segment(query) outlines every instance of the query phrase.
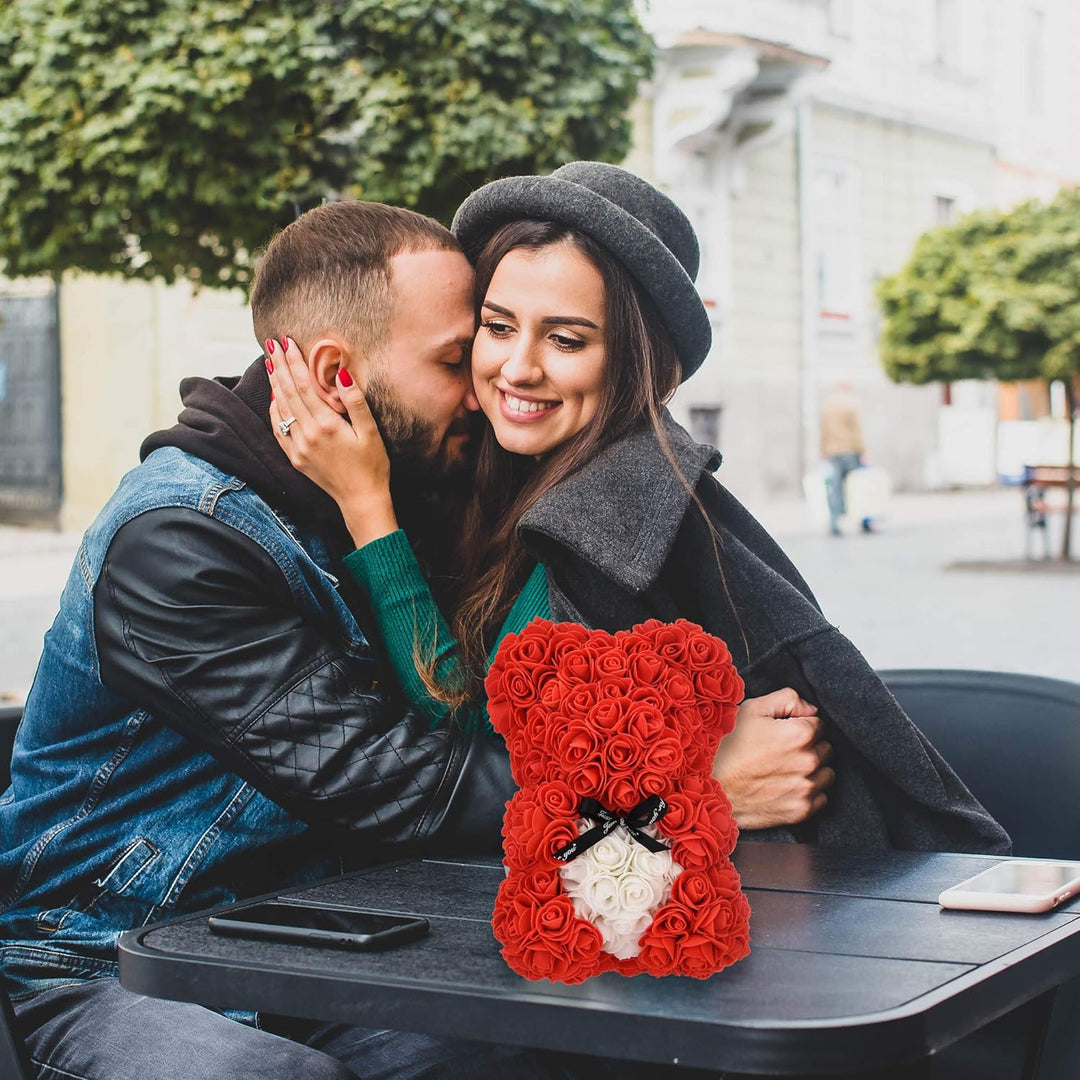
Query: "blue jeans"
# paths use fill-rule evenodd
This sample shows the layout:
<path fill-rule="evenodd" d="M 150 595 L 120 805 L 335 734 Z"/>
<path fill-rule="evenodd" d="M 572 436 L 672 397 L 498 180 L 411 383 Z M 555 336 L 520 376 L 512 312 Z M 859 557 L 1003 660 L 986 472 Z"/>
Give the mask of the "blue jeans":
<path fill-rule="evenodd" d="M 829 459 L 831 472 L 827 480 L 827 494 L 831 528 L 834 533 L 839 530 L 839 520 L 846 511 L 844 484 L 847 474 L 861 466 L 861 455 L 854 453 L 834 455 Z"/>
<path fill-rule="evenodd" d="M 670 1076 L 672 1069 L 508 1046 L 393 1031 L 268 1017 L 252 1028 L 202 1006 L 147 997 L 125 991 L 115 979 L 101 978 L 51 989 L 14 1005 L 20 1034 L 28 1046 L 39 1080 L 346 1080 L 474 1080 L 478 1077 L 513 1080 L 610 1080 Z"/>

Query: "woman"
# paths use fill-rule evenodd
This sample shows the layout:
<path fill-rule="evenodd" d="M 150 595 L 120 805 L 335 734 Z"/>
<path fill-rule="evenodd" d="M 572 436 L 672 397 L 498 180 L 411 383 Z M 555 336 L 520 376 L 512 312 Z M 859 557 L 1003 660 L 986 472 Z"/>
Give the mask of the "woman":
<path fill-rule="evenodd" d="M 673 203 L 646 182 L 615 166 L 578 161 L 546 177 L 513 177 L 487 185 L 465 200 L 453 228 L 476 267 L 480 323 L 471 358 L 476 397 L 490 425 L 483 438 L 462 540 L 463 585 L 450 630 L 441 620 L 391 511 L 353 539 L 359 547 L 345 562 L 375 605 L 389 652 L 408 696 L 439 716 L 464 702 L 479 703 L 485 663 L 502 635 L 540 616 L 615 630 L 652 618 L 689 618 L 728 642 L 751 699 L 787 687 L 789 713 L 822 713 L 835 754 L 836 782 L 825 811 L 794 827 L 774 826 L 771 835 L 836 844 L 958 850 L 1008 850 L 1008 840 L 911 724 L 857 650 L 824 620 L 805 582 L 765 531 L 711 475 L 720 462 L 715 450 L 694 443 L 662 408 L 679 383 L 700 366 L 711 345 L 711 325 L 693 284 L 698 262 L 697 242 L 689 222 Z M 307 455 L 324 463 L 302 469 L 345 504 L 351 499 L 387 503 L 385 458 L 345 461 L 337 454 Z M 319 411 L 317 399 L 295 410 L 291 403 L 304 392 L 303 368 L 290 348 L 291 363 L 277 366 L 273 419 Z M 371 424 L 354 387 L 347 397 L 355 430 Z M 814 799 L 821 806 L 833 771 L 820 762 Z M 297 440 L 279 438 L 295 464 Z M 317 435 L 301 429 L 305 444 Z"/>

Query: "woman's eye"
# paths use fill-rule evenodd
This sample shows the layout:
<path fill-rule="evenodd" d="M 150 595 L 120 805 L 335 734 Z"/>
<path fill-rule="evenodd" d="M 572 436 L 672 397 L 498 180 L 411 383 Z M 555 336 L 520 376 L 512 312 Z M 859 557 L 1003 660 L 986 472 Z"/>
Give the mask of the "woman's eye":
<path fill-rule="evenodd" d="M 559 334 L 552 334 L 551 339 L 557 347 L 566 351 L 575 351 L 583 347 L 585 343 L 579 339 L 565 335 Z"/>
<path fill-rule="evenodd" d="M 504 336 L 513 330 L 508 324 L 494 320 L 487 320 L 481 324 L 494 337 Z"/>

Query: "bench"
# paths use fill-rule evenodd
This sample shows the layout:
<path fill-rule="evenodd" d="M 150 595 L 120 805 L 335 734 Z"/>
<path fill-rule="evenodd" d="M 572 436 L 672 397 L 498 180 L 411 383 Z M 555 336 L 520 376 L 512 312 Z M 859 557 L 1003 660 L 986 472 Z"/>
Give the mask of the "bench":
<path fill-rule="evenodd" d="M 1024 491 L 1026 531 L 1025 556 L 1031 558 L 1032 537 L 1037 530 L 1041 530 L 1044 559 L 1049 557 L 1048 512 L 1064 512 L 1065 503 L 1050 502 L 1047 497 L 1050 489 L 1068 490 L 1072 471 L 1074 485 L 1080 488 L 1080 466 L 1054 465 L 1025 465 L 1022 482 Z M 1074 503 L 1074 513 L 1080 510 L 1080 499 Z"/>

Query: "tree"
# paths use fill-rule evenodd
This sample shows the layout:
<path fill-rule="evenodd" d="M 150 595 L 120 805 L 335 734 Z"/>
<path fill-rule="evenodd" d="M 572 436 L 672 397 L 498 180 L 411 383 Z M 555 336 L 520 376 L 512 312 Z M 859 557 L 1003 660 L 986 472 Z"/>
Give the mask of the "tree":
<path fill-rule="evenodd" d="M 249 283 L 254 251 L 300 210 L 330 197 L 359 197 L 404 204 L 447 220 L 467 192 L 494 176 L 547 171 L 572 158 L 622 159 L 629 147 L 628 105 L 651 68 L 652 45 L 627 0 L 213 0 L 6 0 L 0 13 L 0 264 L 8 276 L 60 272 L 68 268 L 229 286 Z"/>
<path fill-rule="evenodd" d="M 1062 559 L 1070 559 L 1076 471 L 1073 467 L 1076 434 L 1077 382 L 1080 377 L 1080 188 L 1063 189 L 1050 203 L 1026 202 L 1007 212 L 980 211 L 951 226 L 934 229 L 921 236 L 904 268 L 879 283 L 878 298 L 885 315 L 880 350 L 886 372 L 894 381 L 916 383 L 992 378 L 1007 381 L 1038 378 L 1064 381 L 1069 424 L 1067 501 Z"/>

